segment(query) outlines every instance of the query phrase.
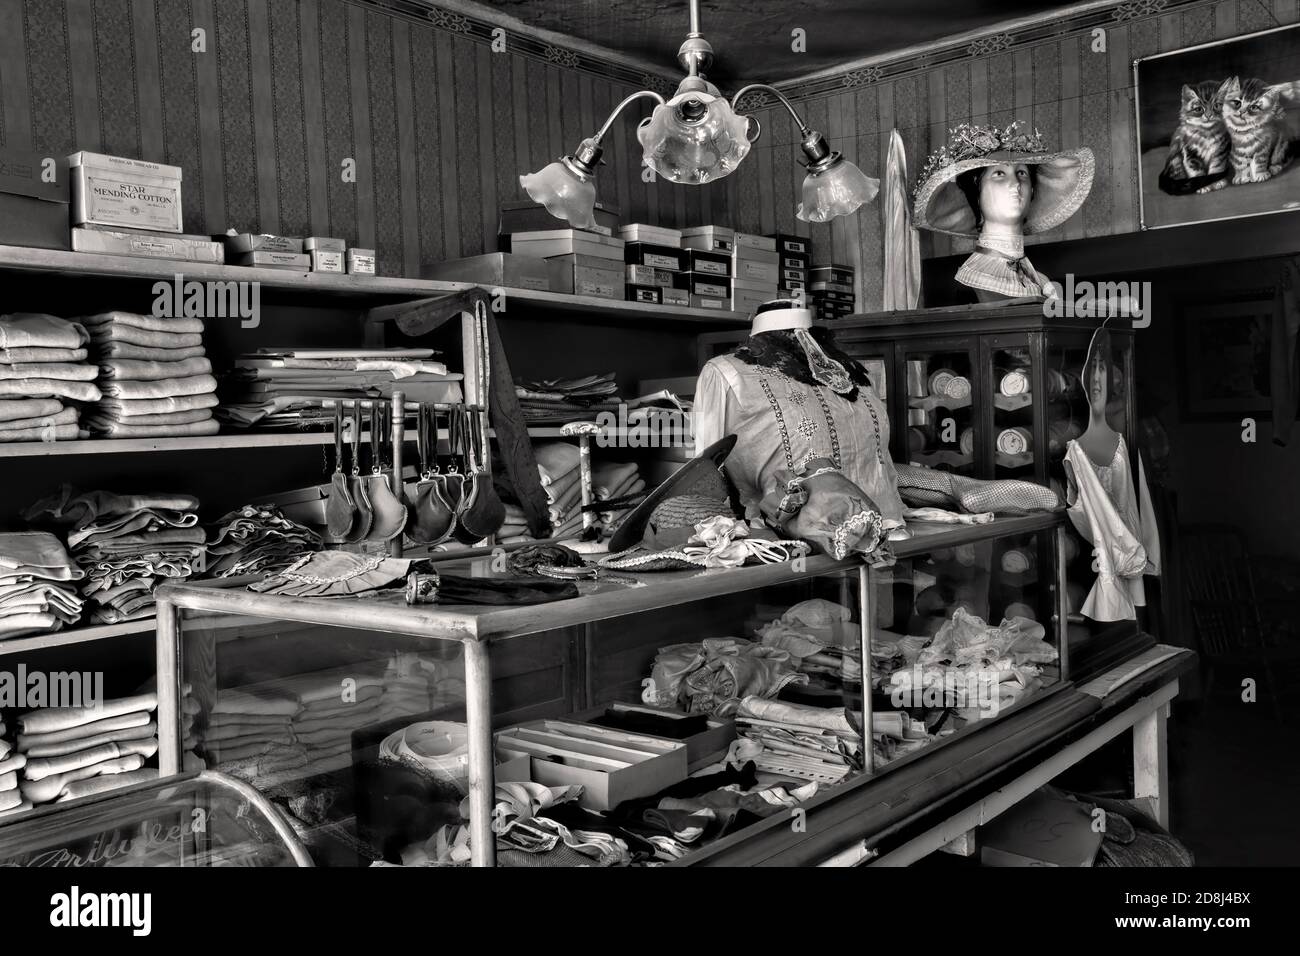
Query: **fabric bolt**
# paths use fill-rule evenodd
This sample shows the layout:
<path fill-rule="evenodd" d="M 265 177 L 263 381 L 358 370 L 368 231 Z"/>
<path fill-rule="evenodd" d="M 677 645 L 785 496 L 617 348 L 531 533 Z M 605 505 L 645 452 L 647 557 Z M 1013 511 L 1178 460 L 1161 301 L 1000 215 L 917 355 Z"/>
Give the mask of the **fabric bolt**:
<path fill-rule="evenodd" d="M 214 713 L 209 716 L 207 725 L 209 729 L 217 729 L 235 726 L 248 727 L 282 727 L 288 729 L 291 725 L 291 716 L 287 714 Z"/>
<path fill-rule="evenodd" d="M 238 691 L 224 689 L 219 692 L 213 707 L 213 714 L 295 715 L 302 707 L 297 698 L 278 690 L 265 688 L 246 688 Z"/>
<path fill-rule="evenodd" d="M 267 754 L 278 744 L 268 741 L 254 741 L 247 743 L 231 742 L 227 745 L 204 746 L 204 750 L 219 763 L 229 760 L 241 760 Z"/>
<path fill-rule="evenodd" d="M 91 418 L 88 422 L 96 432 L 114 438 L 175 437 L 198 437 L 218 434 L 220 430 L 219 423 L 210 416 L 201 420 L 184 424 L 150 425 Z"/>
<path fill-rule="evenodd" d="M 48 424 L 18 428 L 0 428 L 0 441 L 8 442 L 15 441 L 70 441 L 88 437 L 89 433 L 80 428 L 78 424 L 74 423 Z"/>
<path fill-rule="evenodd" d="M 8 773 L 17 771 L 24 768 L 28 759 L 25 754 L 20 753 L 0 761 L 0 773 Z"/>
<path fill-rule="evenodd" d="M 593 467 L 592 474 L 593 493 L 599 498 L 606 499 L 616 497 L 622 488 L 630 484 L 635 480 L 638 470 L 637 464 L 633 462 L 623 464 L 609 463 L 603 462 Z"/>
<path fill-rule="evenodd" d="M 107 413 L 98 408 L 91 411 L 83 422 L 89 430 L 103 432 L 116 427 L 129 426 L 133 428 L 185 425 L 209 421 L 214 417 L 211 409 L 200 409 L 167 413 L 149 414 L 126 417 L 115 413 Z"/>
<path fill-rule="evenodd" d="M 92 335 L 97 335 L 100 329 L 107 327 L 127 327 L 143 329 L 159 332 L 188 333 L 202 333 L 204 329 L 203 320 L 196 318 L 162 317 L 122 311 L 114 311 L 104 313 L 80 317 L 79 321 L 83 323 Z"/>
<path fill-rule="evenodd" d="M 29 399 L 21 398 L 0 400 L 0 427 L 9 427 L 7 423 L 35 419 L 41 419 L 58 414 L 65 406 L 56 398 L 37 398 Z"/>
<path fill-rule="evenodd" d="M 579 450 L 576 444 L 560 441 L 535 443 L 533 447 L 534 454 L 544 485 L 562 479 L 579 467 Z"/>
<path fill-rule="evenodd" d="M 94 723 L 101 720 L 141 712 L 151 712 L 157 709 L 157 693 L 148 693 L 119 699 L 103 701 L 97 707 L 57 708 L 47 708 L 22 714 L 17 719 L 17 725 L 20 735 L 55 733 Z"/>
<path fill-rule="evenodd" d="M 18 576 L 27 575 L 37 578 L 60 581 L 78 580 L 84 577 L 84 572 L 74 566 L 63 545 L 52 533 L 36 531 L 0 533 L 0 576 L 9 577 L 8 571 Z"/>
<path fill-rule="evenodd" d="M 211 744 L 223 744 L 230 741 L 239 741 L 244 743 L 259 742 L 292 743 L 294 737 L 290 723 L 284 722 L 273 724 L 226 724 L 216 727 L 209 726 L 203 733 L 204 740 Z"/>
<path fill-rule="evenodd" d="M 99 401 L 104 395 L 93 382 L 31 377 L 17 379 L 0 379 L 0 397 L 40 398 L 49 397 L 65 398 L 80 402 L 91 403 Z"/>
<path fill-rule="evenodd" d="M 158 744 L 156 739 L 149 738 L 132 741 L 112 742 L 57 756 L 34 758 L 29 755 L 23 774 L 26 780 L 35 781 L 69 772 L 114 758 L 138 755 L 146 758 L 151 757 L 157 752 Z"/>
<path fill-rule="evenodd" d="M 129 770 L 107 772 L 103 775 L 66 784 L 56 802 L 65 802 L 157 779 L 159 775 L 158 768 L 137 768 Z"/>
<path fill-rule="evenodd" d="M 113 324 L 113 325 L 95 327 L 94 346 L 102 355 L 107 349 L 107 343 L 122 343 L 154 349 L 182 349 L 203 346 L 201 334 L 149 330 L 137 327 Z"/>
<path fill-rule="evenodd" d="M 15 419 L 0 422 L 0 432 L 13 430 L 30 429 L 35 429 L 48 426 L 55 426 L 78 423 L 79 411 L 73 407 L 61 407 L 56 411 L 50 414 L 41 415 L 29 418 Z"/>
<path fill-rule="evenodd" d="M 128 731 L 134 728 L 140 728 L 150 723 L 152 719 L 149 711 L 140 710 L 62 729 L 36 733 L 18 733 L 17 742 L 20 751 L 26 752 L 29 748 L 72 741 L 81 741 L 107 734 Z M 126 734 L 121 735 L 126 740 Z"/>
<path fill-rule="evenodd" d="M 102 360 L 98 368 L 98 372 L 104 379 L 143 381 L 168 380 L 203 374 L 208 374 L 212 371 L 210 361 L 205 357 L 195 357 L 182 360 L 164 362 L 144 360 L 114 359 Z"/>
<path fill-rule="evenodd" d="M 219 400 L 215 394 L 209 393 L 150 399 L 105 399 L 96 406 L 95 413 L 101 416 L 130 423 L 132 419 L 144 416 L 215 408 L 219 404 Z"/>
<path fill-rule="evenodd" d="M 25 348 L 57 348 L 78 349 L 87 342 L 89 337 L 86 328 L 79 323 L 47 314 L 31 313 L 0 314 L 0 349 Z"/>
<path fill-rule="evenodd" d="M 0 619 L 0 640 L 32 634 L 57 630 L 61 625 L 60 619 L 52 613 L 32 613 L 16 615 L 8 618 Z"/>
<path fill-rule="evenodd" d="M 99 372 L 95 366 L 81 363 L 38 362 L 34 363 L 0 364 L 0 380 L 47 379 L 89 382 L 98 378 Z"/>
<path fill-rule="evenodd" d="M 36 804 L 51 802 L 57 798 L 69 784 L 105 774 L 118 774 L 140 769 L 144 763 L 144 757 L 136 753 L 124 756 L 110 757 L 100 762 L 43 778 L 35 781 L 27 780 L 20 783 L 20 791 L 24 798 Z"/>
<path fill-rule="evenodd" d="M 0 348 L 0 364 L 15 365 L 26 363 L 60 363 L 83 362 L 88 358 L 88 349 L 82 348 L 20 347 L 22 348 Z"/>
<path fill-rule="evenodd" d="M 29 740 L 24 750 L 27 757 L 33 759 L 37 758 L 60 757 L 106 744 L 125 744 L 157 738 L 157 724 L 151 721 L 139 726 L 107 731 L 103 733 L 87 737 L 75 738 L 65 741 L 32 744 Z"/>
<path fill-rule="evenodd" d="M 99 534 L 84 540 L 74 549 L 78 555 L 87 554 L 94 556 L 103 555 L 128 554 L 158 550 L 165 550 L 174 545 L 198 545 L 206 543 L 206 531 L 200 527 L 172 526 L 157 529 L 106 535 Z"/>
<path fill-rule="evenodd" d="M 178 362 L 193 358 L 201 358 L 205 356 L 205 349 L 200 345 L 173 348 L 139 345 L 118 341 L 100 341 L 95 345 L 100 361 L 121 359 L 136 361 L 161 362 Z"/>
<path fill-rule="evenodd" d="M 70 531 L 67 536 L 69 546 L 74 548 L 82 542 L 96 537 L 124 535 L 164 528 L 191 528 L 198 524 L 198 515 L 194 511 L 160 508 L 141 508 L 132 512 L 106 516 L 102 519 Z"/>
<path fill-rule="evenodd" d="M 0 791 L 0 814 L 5 814 L 20 807 L 25 801 L 20 791 L 15 790 Z"/>
<path fill-rule="evenodd" d="M 216 392 L 216 381 L 211 374 L 198 374 L 186 376 L 146 381 L 122 380 L 101 381 L 100 388 L 104 397 L 128 400 L 139 399 L 155 399 Z"/>
<path fill-rule="evenodd" d="M 78 494 L 70 485 L 64 484 L 56 493 L 36 502 L 22 513 L 23 519 L 35 523 L 50 523 L 79 527 L 84 527 L 103 517 L 129 515 L 145 509 L 156 509 L 166 511 L 198 511 L 199 501 L 194 496 L 183 494 L 143 494 L 121 495 L 108 491 L 98 490 Z"/>

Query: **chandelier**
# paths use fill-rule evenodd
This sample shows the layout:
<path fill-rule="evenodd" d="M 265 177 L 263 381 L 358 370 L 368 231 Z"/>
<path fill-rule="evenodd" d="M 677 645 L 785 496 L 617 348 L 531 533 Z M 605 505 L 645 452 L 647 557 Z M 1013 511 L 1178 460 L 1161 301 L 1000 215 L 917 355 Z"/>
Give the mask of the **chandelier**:
<path fill-rule="evenodd" d="M 784 105 L 799 129 L 806 170 L 796 217 L 804 222 L 823 222 L 852 213 L 876 196 L 880 184 L 830 147 L 825 136 L 807 125 L 782 93 L 770 85 L 758 83 L 742 87 L 729 102 L 705 76 L 714 61 L 714 50 L 700 32 L 699 0 L 689 0 L 690 32 L 678 52 L 678 61 L 687 74 L 669 100 L 647 89 L 633 93 L 619 103 L 594 135 L 582 141 L 576 150 L 534 173 L 519 176 L 523 189 L 554 216 L 580 228 L 594 228 L 595 174 L 603 152 L 601 143 L 617 116 L 632 102 L 645 97 L 656 102 L 653 112 L 639 123 L 636 134 L 643 151 L 643 163 L 673 183 L 697 185 L 721 179 L 735 170 L 762 133 L 757 119 L 736 114 L 736 105 L 745 93 L 760 89 L 773 95 Z"/>

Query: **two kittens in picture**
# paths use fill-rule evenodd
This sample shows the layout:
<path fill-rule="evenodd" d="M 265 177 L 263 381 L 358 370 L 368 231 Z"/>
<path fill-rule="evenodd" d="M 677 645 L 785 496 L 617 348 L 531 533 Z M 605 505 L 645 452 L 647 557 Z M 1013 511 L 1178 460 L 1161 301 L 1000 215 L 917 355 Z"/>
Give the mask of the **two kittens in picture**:
<path fill-rule="evenodd" d="M 1263 182 L 1280 173 L 1290 162 L 1291 141 L 1286 118 L 1286 107 L 1300 99 L 1300 81 L 1270 85 L 1259 79 L 1242 80 L 1235 76 L 1222 81 L 1206 81 L 1182 87 L 1179 124 L 1172 137 L 1166 165 L 1159 178 L 1160 189 L 1171 194 L 1206 193 L 1232 185 Z"/>

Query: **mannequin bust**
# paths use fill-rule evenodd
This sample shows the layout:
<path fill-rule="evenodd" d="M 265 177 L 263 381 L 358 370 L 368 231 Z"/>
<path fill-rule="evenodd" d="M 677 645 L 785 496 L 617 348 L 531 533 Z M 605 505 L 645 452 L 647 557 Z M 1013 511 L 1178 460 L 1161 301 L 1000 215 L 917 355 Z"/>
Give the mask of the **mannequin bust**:
<path fill-rule="evenodd" d="M 1037 191 L 1037 166 L 1025 163 L 1003 162 L 968 170 L 956 176 L 956 183 L 970 204 L 979 232 L 976 251 L 956 274 L 957 281 L 974 289 L 978 300 L 984 302 L 1026 297 L 1048 298 L 1056 294 L 1050 280 L 1032 267 L 1024 253 L 1024 226 Z"/>

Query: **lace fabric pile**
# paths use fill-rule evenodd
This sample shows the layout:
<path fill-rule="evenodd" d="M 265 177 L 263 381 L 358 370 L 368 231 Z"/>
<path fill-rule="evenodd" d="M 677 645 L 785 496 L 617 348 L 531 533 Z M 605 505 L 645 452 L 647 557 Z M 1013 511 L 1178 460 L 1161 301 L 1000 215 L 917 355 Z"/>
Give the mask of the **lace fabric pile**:
<path fill-rule="evenodd" d="M 208 559 L 207 570 L 210 577 L 225 577 L 256 573 L 270 574 L 281 571 L 299 561 L 306 553 L 319 551 L 322 547 L 321 537 L 310 529 L 287 518 L 274 506 L 247 505 L 222 517 L 207 544 Z"/>

